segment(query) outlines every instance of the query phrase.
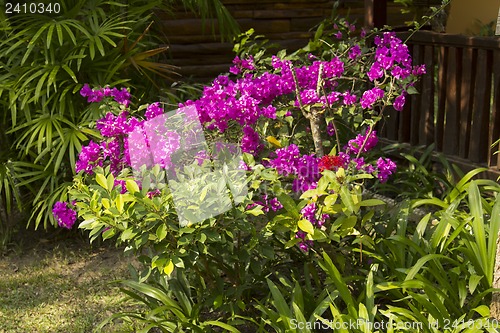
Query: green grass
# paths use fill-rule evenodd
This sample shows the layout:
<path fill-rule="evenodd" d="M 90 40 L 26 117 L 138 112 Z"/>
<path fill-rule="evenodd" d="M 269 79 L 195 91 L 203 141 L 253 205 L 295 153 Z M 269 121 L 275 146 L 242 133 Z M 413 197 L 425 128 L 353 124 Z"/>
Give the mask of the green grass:
<path fill-rule="evenodd" d="M 116 284 L 110 284 L 111 281 L 128 277 L 128 266 L 131 260 L 124 257 L 121 249 L 108 248 L 104 247 L 92 248 L 83 240 L 73 238 L 54 241 L 42 240 L 28 241 L 30 247 L 17 245 L 8 255 L 0 257 L 0 333 L 23 332 L 60 332 L 69 333 L 92 332 L 99 323 L 113 313 L 133 306 L 122 303 L 123 295 Z M 101 332 L 133 332 L 137 329 L 128 322 L 119 322 L 108 326 Z"/>

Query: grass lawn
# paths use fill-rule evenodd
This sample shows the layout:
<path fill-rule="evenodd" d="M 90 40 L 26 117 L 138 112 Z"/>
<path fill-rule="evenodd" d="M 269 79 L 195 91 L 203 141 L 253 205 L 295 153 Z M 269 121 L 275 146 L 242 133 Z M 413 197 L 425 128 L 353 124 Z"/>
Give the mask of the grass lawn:
<path fill-rule="evenodd" d="M 38 332 L 60 332 L 69 333 L 92 332 L 100 322 L 118 310 L 126 310 L 126 305 L 120 303 L 123 297 L 117 285 L 108 283 L 116 279 L 127 278 L 130 260 L 122 255 L 122 249 L 100 246 L 90 246 L 83 236 L 68 237 L 60 230 L 58 235 L 49 237 L 43 231 L 29 232 L 16 242 L 6 254 L 0 256 L 0 333 L 21 332 L 25 333 Z M 106 327 L 102 332 L 132 332 L 136 329 L 130 323 L 120 322 Z"/>

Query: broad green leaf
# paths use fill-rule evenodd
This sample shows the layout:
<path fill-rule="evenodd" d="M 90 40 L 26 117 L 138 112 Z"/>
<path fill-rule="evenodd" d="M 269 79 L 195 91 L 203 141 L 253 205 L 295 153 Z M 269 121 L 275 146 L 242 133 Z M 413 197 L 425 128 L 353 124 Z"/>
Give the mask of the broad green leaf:
<path fill-rule="evenodd" d="M 328 207 L 333 206 L 336 202 L 338 198 L 338 194 L 336 193 L 329 195 L 325 197 L 324 201 L 324 205 Z"/>
<path fill-rule="evenodd" d="M 302 219 L 298 221 L 298 227 L 303 231 L 304 231 L 309 234 L 314 234 L 314 227 L 311 222 L 305 219 Z"/>
<path fill-rule="evenodd" d="M 184 321 L 186 320 L 186 316 L 184 314 L 182 309 L 177 302 L 170 297 L 163 291 L 160 289 L 147 284 L 134 281 L 130 280 L 125 280 L 127 281 L 122 281 L 122 284 L 139 292 L 144 294 L 157 300 L 162 304 L 176 316 L 181 320 Z"/>
<path fill-rule="evenodd" d="M 158 240 L 161 241 L 165 239 L 166 236 L 167 238 L 167 227 L 166 225 L 162 223 L 156 230 L 156 237 L 158 237 Z"/>
<path fill-rule="evenodd" d="M 293 218 L 298 219 L 299 219 L 300 215 L 295 202 L 288 194 L 284 193 L 281 193 L 277 195 L 278 199 L 285 209 L 290 213 Z"/>
<path fill-rule="evenodd" d="M 124 205 L 124 198 L 123 194 L 118 194 L 118 195 L 115 200 L 115 204 L 117 209 L 120 214 L 123 213 Z"/>
<path fill-rule="evenodd" d="M 140 191 L 139 187 L 136 181 L 135 181 L 131 179 L 127 179 L 126 181 L 126 185 L 127 191 L 131 194 L 133 194 Z"/>
<path fill-rule="evenodd" d="M 297 325 L 296 332 L 303 333 L 308 333 L 312 332 L 308 329 L 306 322 L 307 324 L 307 322 L 303 313 L 300 307 L 294 302 L 292 304 L 293 311 L 295 315 L 294 319 L 295 319 L 297 323 L 301 323 L 301 325 Z M 293 329 L 295 325 L 293 325 L 292 328 Z"/>
<path fill-rule="evenodd" d="M 136 233 L 131 230 L 133 229 L 127 229 L 122 232 L 121 237 L 122 241 L 126 241 L 131 239 L 135 237 L 136 235 Z"/>
<path fill-rule="evenodd" d="M 347 188 L 346 186 L 342 186 L 340 192 L 341 199 L 344 206 L 347 208 L 348 212 L 352 214 L 356 209 L 353 202 L 351 194 Z"/>
<path fill-rule="evenodd" d="M 116 229 L 112 228 L 110 228 L 108 229 L 102 233 L 102 237 L 104 241 L 105 240 L 113 237 L 116 233 Z"/>
<path fill-rule="evenodd" d="M 483 271 L 489 284 L 492 284 L 493 274 L 493 269 L 490 273 L 489 264 L 489 260 L 487 252 L 487 245 L 486 238 L 482 204 L 479 189 L 475 181 L 472 181 L 468 188 L 469 202 L 469 206 L 472 217 L 472 231 L 474 235 L 475 243 L 476 243 L 473 249 L 481 265 Z"/>
<path fill-rule="evenodd" d="M 418 260 L 415 264 L 408 272 L 406 278 L 405 276 L 405 281 L 412 280 L 415 276 L 426 263 L 431 260 L 437 260 L 441 259 L 449 261 L 457 265 L 461 265 L 459 263 L 452 259 L 444 255 L 438 254 L 427 254 Z"/>
<path fill-rule="evenodd" d="M 97 173 L 96 176 L 96 182 L 102 187 L 107 190 L 109 190 L 107 185 L 107 181 L 105 176 L 103 174 L 99 173 Z"/>
<path fill-rule="evenodd" d="M 108 198 L 102 198 L 101 202 L 103 206 L 107 209 L 111 208 L 110 207 L 110 202 Z"/>
<path fill-rule="evenodd" d="M 256 216 L 263 215 L 264 213 L 262 209 L 262 207 L 258 206 L 255 207 L 249 210 L 245 211 L 245 213 L 250 214 L 254 216 Z"/>
<path fill-rule="evenodd" d="M 475 291 L 479 283 L 484 276 L 481 276 L 474 274 L 470 276 L 469 282 L 469 286 L 468 286 L 470 294 L 473 294 Z"/>
<path fill-rule="evenodd" d="M 367 207 L 380 205 L 384 205 L 387 204 L 383 201 L 378 199 L 368 199 L 360 202 L 359 205 L 363 207 Z"/>
<path fill-rule="evenodd" d="M 110 173 L 107 178 L 106 180 L 107 184 L 107 189 L 111 191 L 113 189 L 114 185 L 115 178 L 114 178 L 113 174 Z"/>
<path fill-rule="evenodd" d="M 169 260 L 167 264 L 165 266 L 163 270 L 164 273 L 169 276 L 171 275 L 175 267 L 175 266 L 171 260 Z"/>

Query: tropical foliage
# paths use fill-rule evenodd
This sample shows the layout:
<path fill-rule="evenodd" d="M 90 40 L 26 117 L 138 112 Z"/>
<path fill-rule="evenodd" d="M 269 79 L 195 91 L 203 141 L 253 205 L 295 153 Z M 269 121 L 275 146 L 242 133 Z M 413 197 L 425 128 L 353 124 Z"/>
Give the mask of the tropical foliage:
<path fill-rule="evenodd" d="M 176 78 L 175 67 L 168 65 L 166 41 L 158 39 L 159 34 L 152 34 L 155 28 L 155 10 L 162 8 L 166 11 L 174 2 L 150 1 L 83 1 L 70 0 L 59 2 L 60 10 L 36 14 L 22 13 L 2 14 L 2 40 L 0 44 L 1 147 L 0 168 L 1 227 L 7 241 L 9 232 L 20 226 L 13 220 L 9 222 L 5 216 L 11 216 L 13 206 L 22 209 L 26 201 L 26 211 L 30 211 L 29 223 L 46 228 L 56 224 L 50 211 L 55 202 L 65 197 L 67 187 L 73 175 L 77 156 L 84 143 L 100 136 L 91 124 L 104 115 L 102 110 L 96 107 L 85 109 L 84 104 L 78 93 L 85 83 L 100 85 L 124 85 L 144 92 L 136 99 L 149 98 L 168 86 L 168 79 Z M 235 32 L 234 22 L 220 2 L 216 0 L 185 1 L 190 9 L 204 9 L 202 16 L 217 15 L 226 39 Z"/>
<path fill-rule="evenodd" d="M 402 110 L 408 94 L 416 93 L 413 84 L 426 69 L 412 63 L 407 47 L 390 31 L 367 36 L 344 20 L 338 20 L 330 31 L 326 23 L 320 26 L 314 40 L 305 48 L 289 55 L 284 51 L 268 57 L 263 45 L 251 43 L 252 33 L 245 33 L 237 44 L 238 55 L 228 73 L 219 76 L 196 97 L 182 102 L 177 110 L 168 113 L 159 101 L 134 107 L 127 90 L 100 86 L 84 86 L 80 94 L 107 114 L 94 123 L 99 134 L 82 149 L 75 164 L 77 173 L 65 201 L 56 203 L 52 212 L 61 227 L 71 228 L 78 218 L 80 228 L 88 230 L 91 241 L 113 239 L 141 260 L 145 268 L 134 272 L 132 280 L 122 281 L 123 293 L 143 306 L 144 311 L 116 313 L 100 326 L 122 317 L 143 323 L 145 332 L 154 328 L 167 332 L 241 332 L 312 332 L 332 328 L 345 332 L 421 331 L 426 332 L 495 331 L 495 322 L 488 319 L 500 212 L 499 185 L 492 181 L 474 179 L 481 169 L 470 172 L 455 182 L 454 177 L 428 171 L 430 148 L 419 160 L 408 154 L 400 156 L 408 171 L 396 170 L 396 164 L 377 148 L 377 125 L 387 108 Z M 373 47 L 366 43 L 367 38 L 373 39 Z"/>

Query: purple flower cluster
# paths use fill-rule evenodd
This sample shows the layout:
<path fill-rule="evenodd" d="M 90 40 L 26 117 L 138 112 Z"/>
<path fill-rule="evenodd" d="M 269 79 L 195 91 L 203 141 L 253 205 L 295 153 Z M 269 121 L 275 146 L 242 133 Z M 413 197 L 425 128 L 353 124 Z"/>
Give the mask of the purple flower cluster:
<path fill-rule="evenodd" d="M 163 114 L 165 112 L 164 111 L 161 107 L 159 102 L 156 102 L 149 105 L 148 106 L 144 115 L 146 119 L 146 120 L 150 120 L 154 118 Z"/>
<path fill-rule="evenodd" d="M 252 127 L 248 126 L 244 126 L 243 129 L 243 135 L 241 141 L 241 150 L 244 152 L 249 153 L 255 155 L 263 148 L 259 135 Z"/>
<path fill-rule="evenodd" d="M 253 56 L 249 56 L 249 58 L 247 59 L 240 59 L 237 55 L 233 60 L 233 62 L 234 66 L 230 67 L 229 72 L 236 75 L 240 74 L 244 69 L 251 70 L 249 71 L 255 70 L 254 60 Z"/>
<path fill-rule="evenodd" d="M 317 209 L 316 203 L 312 202 L 304 207 L 301 211 L 302 216 L 310 222 L 314 226 L 318 227 L 322 227 L 326 221 L 326 219 L 330 219 L 328 214 L 321 214 L 318 220 L 316 217 Z"/>
<path fill-rule="evenodd" d="M 54 204 L 52 211 L 53 215 L 57 222 L 59 226 L 67 229 L 71 229 L 76 221 L 77 215 L 76 211 L 69 207 L 68 208 L 68 203 L 59 201 Z"/>
<path fill-rule="evenodd" d="M 86 97 L 89 103 L 102 101 L 105 97 L 111 97 L 118 103 L 128 107 L 130 103 L 131 96 L 129 92 L 126 88 L 119 89 L 106 87 L 97 89 L 92 89 L 88 84 L 84 84 L 83 88 L 80 91 L 81 96 Z"/>
<path fill-rule="evenodd" d="M 387 158 L 382 158 L 382 157 L 377 160 L 377 166 L 378 172 L 377 176 L 379 180 L 383 183 L 387 181 L 388 177 L 393 174 L 397 167 L 395 163 L 389 159 Z"/>
<path fill-rule="evenodd" d="M 273 72 L 268 71 L 254 76 L 250 72 L 233 82 L 228 76 L 222 75 L 215 79 L 211 85 L 205 87 L 202 96 L 197 101 L 189 100 L 179 106 L 195 105 L 200 121 L 210 129 L 218 129 L 221 133 L 227 129 L 229 121 L 236 121 L 242 126 L 254 124 L 261 117 L 276 119 L 276 109 L 271 103 L 278 97 L 294 93 L 296 89 L 294 77 L 292 70 L 293 62 L 273 56 L 272 61 Z M 318 102 L 325 103 L 333 103 L 339 100 L 340 93 L 332 92 L 326 97 L 319 98 L 315 92 L 317 85 L 320 68 L 322 68 L 322 77 L 326 82 L 327 88 L 332 88 L 335 84 L 328 79 L 339 77 L 344 73 L 344 64 L 338 57 L 328 61 L 314 61 L 311 65 L 297 66 L 294 70 L 303 99 L 309 104 Z M 252 58 L 247 62 L 237 58 L 234 63 L 250 71 L 254 68 Z"/>
<path fill-rule="evenodd" d="M 171 167 L 171 154 L 180 148 L 180 135 L 174 131 L 166 131 L 164 127 L 166 115 L 158 102 L 149 105 L 146 109 L 145 115 L 146 121 L 130 116 L 126 110 L 116 115 L 109 111 L 102 119 L 97 120 L 96 127 L 105 140 L 98 144 L 92 141 L 87 146 L 83 146 L 75 167 L 76 172 L 84 171 L 90 175 L 96 166 L 110 165 L 110 170 L 116 177 L 123 168 L 132 166 L 138 169 L 145 164 L 151 168 L 155 163 L 165 168 Z M 98 96 L 113 96 L 117 102 L 123 103 L 130 98 L 127 90 L 114 88 L 92 89 L 86 84 L 81 91 L 82 96 L 87 97 L 93 101 L 103 100 Z M 125 186 L 121 186 L 121 190 L 125 191 Z"/>
<path fill-rule="evenodd" d="M 381 89 L 377 87 L 365 91 L 362 96 L 361 99 L 361 104 L 362 108 L 366 109 L 368 108 L 372 108 L 376 101 L 381 100 L 384 96 L 384 90 Z"/>
<path fill-rule="evenodd" d="M 280 175 L 287 176 L 293 175 L 295 177 L 292 186 L 293 190 L 297 192 L 315 188 L 320 175 L 318 169 L 318 165 L 319 159 L 312 155 L 300 155 L 299 149 L 295 144 L 291 144 L 290 146 L 278 149 L 275 153 L 276 157 L 269 160 L 269 166 L 275 168 Z"/>
<path fill-rule="evenodd" d="M 378 158 L 376 165 L 374 165 L 367 163 L 364 158 L 359 156 L 361 147 L 363 147 L 361 153 L 365 153 L 372 149 L 377 143 L 378 139 L 376 135 L 376 131 L 372 131 L 369 134 L 369 129 L 367 129 L 364 136 L 360 134 L 354 139 L 350 140 L 346 148 L 346 153 L 339 153 L 339 156 L 342 156 L 346 165 L 352 163 L 356 170 L 376 176 L 381 182 L 386 182 L 389 176 L 393 174 L 396 168 L 396 164 L 388 158 Z M 364 146 L 362 144 L 366 141 Z"/>
<path fill-rule="evenodd" d="M 396 36 L 394 32 L 386 32 L 381 36 L 376 36 L 373 43 L 376 45 L 375 56 L 375 60 L 367 74 L 370 80 L 373 81 L 383 77 L 386 73 L 390 73 L 398 79 L 404 79 L 410 76 L 413 69 L 411 56 L 407 46 L 398 38 Z"/>
<path fill-rule="evenodd" d="M 129 117 L 128 112 L 124 111 L 117 116 L 110 112 L 107 113 L 104 118 L 100 119 L 96 122 L 96 127 L 100 132 L 101 135 L 107 139 L 98 144 L 92 141 L 86 146 L 84 146 L 79 154 L 75 167 L 76 172 L 84 171 L 90 175 L 94 168 L 98 166 L 102 167 L 105 160 L 109 163 L 111 171 L 116 177 L 119 171 L 130 164 L 130 157 L 128 153 L 128 140 L 127 135 L 137 127 L 141 127 L 143 122 L 134 117 Z"/>
<path fill-rule="evenodd" d="M 351 154 L 359 154 L 359 152 L 365 153 L 372 149 L 378 143 L 378 139 L 376 135 L 376 131 L 367 129 L 364 135 L 358 134 L 355 139 L 349 140 L 346 151 Z"/>
<path fill-rule="evenodd" d="M 262 196 L 262 201 L 255 201 L 247 206 L 247 209 L 250 209 L 258 205 L 263 206 L 262 210 L 267 213 L 271 210 L 276 212 L 277 211 L 283 208 L 283 206 L 276 197 L 269 199 L 269 196 L 266 194 Z"/>
<path fill-rule="evenodd" d="M 356 60 L 361 54 L 361 49 L 359 45 L 357 44 L 355 44 L 349 51 L 349 58 L 352 60 Z"/>
<path fill-rule="evenodd" d="M 333 122 L 329 122 L 327 125 L 326 131 L 329 136 L 331 136 L 335 135 L 335 128 Z"/>
<path fill-rule="evenodd" d="M 78 174 L 78 172 L 83 171 L 87 173 L 87 174 L 91 174 L 93 169 L 97 166 L 103 166 L 103 160 L 101 154 L 101 146 L 98 144 L 91 140 L 87 146 L 82 147 L 80 154 L 79 152 L 78 160 L 75 164 L 75 170 Z"/>
<path fill-rule="evenodd" d="M 396 97 L 393 103 L 393 105 L 394 109 L 398 111 L 402 111 L 404 107 L 406 99 L 406 91 L 404 91 L 397 97 Z"/>
<path fill-rule="evenodd" d="M 313 242 L 312 240 L 308 240 L 306 239 L 307 235 L 307 233 L 301 230 L 300 230 L 296 232 L 295 238 L 302 240 L 298 243 L 300 249 L 304 252 L 308 252 L 310 248 L 313 244 Z"/>

